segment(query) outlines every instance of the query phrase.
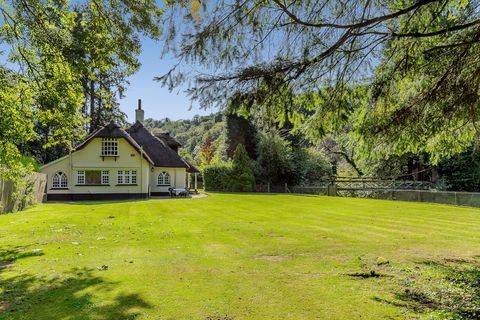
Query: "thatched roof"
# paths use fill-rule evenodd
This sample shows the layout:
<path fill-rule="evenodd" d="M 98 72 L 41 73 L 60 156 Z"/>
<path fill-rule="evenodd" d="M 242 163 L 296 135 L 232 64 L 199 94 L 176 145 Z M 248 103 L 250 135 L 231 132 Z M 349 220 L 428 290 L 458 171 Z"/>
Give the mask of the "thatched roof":
<path fill-rule="evenodd" d="M 188 166 L 188 167 L 186 171 L 190 173 L 198 173 L 201 171 L 198 169 L 190 163 L 188 161 L 184 160 L 185 162 Z"/>
<path fill-rule="evenodd" d="M 168 146 L 175 150 L 176 148 L 181 147 L 181 145 L 175 138 L 171 136 L 169 132 L 161 132 L 163 133 L 158 133 L 154 135 L 159 138 L 165 142 Z"/>
<path fill-rule="evenodd" d="M 134 125 L 127 129 L 126 131 L 136 142 L 138 144 L 143 147 L 144 152 L 152 159 L 155 166 L 164 167 L 179 167 L 188 169 L 189 165 L 170 147 L 161 139 L 151 134 L 138 120 Z"/>

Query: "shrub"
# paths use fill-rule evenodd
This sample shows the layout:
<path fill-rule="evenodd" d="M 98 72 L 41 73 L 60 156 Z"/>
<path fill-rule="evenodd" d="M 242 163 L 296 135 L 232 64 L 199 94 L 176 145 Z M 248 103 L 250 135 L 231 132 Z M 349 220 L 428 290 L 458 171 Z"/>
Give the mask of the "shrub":
<path fill-rule="evenodd" d="M 229 189 L 231 191 L 251 192 L 253 190 L 255 182 L 255 177 L 253 172 L 251 160 L 248 155 L 244 145 L 240 143 L 235 150 L 232 163 L 232 168 L 230 176 Z"/>
<path fill-rule="evenodd" d="M 232 164 L 219 164 L 206 166 L 203 171 L 203 175 L 204 189 L 207 191 L 231 191 L 250 192 L 254 189 L 255 178 L 252 167 L 251 160 L 248 155 L 245 148 L 242 144 L 239 144 L 236 149 L 234 154 Z"/>
<path fill-rule="evenodd" d="M 325 155 L 320 151 L 310 148 L 311 149 L 303 148 L 295 148 L 293 152 L 292 161 L 292 165 L 295 178 L 293 182 L 294 184 L 303 185 L 311 185 L 317 183 L 326 177 L 331 175 L 331 166 Z"/>
<path fill-rule="evenodd" d="M 228 187 L 230 179 L 231 172 L 232 170 L 232 166 L 228 164 L 219 164 L 215 165 L 211 165 L 207 166 L 203 169 L 203 179 L 204 187 L 205 191 L 228 191 Z"/>
<path fill-rule="evenodd" d="M 288 183 L 292 182 L 292 149 L 288 141 L 281 137 L 277 130 L 271 130 L 259 132 L 257 136 L 258 140 L 257 147 L 258 157 L 256 163 L 256 169 L 257 181 L 264 183 L 282 184 L 286 182 Z"/>

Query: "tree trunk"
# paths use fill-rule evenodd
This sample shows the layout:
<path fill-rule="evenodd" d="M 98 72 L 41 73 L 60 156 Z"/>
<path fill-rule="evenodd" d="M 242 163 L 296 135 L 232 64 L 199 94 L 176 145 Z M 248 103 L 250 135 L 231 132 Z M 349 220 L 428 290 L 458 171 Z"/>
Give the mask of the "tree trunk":
<path fill-rule="evenodd" d="M 90 80 L 89 92 L 90 100 L 90 133 L 96 130 L 95 111 L 95 84 L 94 80 Z"/>

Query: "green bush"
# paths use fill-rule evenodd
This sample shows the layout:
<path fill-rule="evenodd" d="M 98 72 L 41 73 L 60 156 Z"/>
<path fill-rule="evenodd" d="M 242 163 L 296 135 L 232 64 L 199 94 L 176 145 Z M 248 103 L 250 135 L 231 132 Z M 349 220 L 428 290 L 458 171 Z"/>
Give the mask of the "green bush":
<path fill-rule="evenodd" d="M 229 184 L 229 191 L 246 192 L 253 192 L 254 182 L 255 179 L 253 173 L 244 172 L 235 178 L 231 178 Z"/>
<path fill-rule="evenodd" d="M 204 189 L 207 191 L 230 191 L 249 192 L 253 191 L 255 180 L 250 158 L 249 158 L 245 148 L 242 144 L 239 144 L 235 151 L 232 164 L 223 164 L 206 166 L 203 171 L 203 175 Z"/>
<path fill-rule="evenodd" d="M 216 165 L 212 165 L 206 166 L 203 170 L 203 175 L 204 191 L 228 191 L 229 182 L 232 169 L 231 165 L 227 164 L 220 164 Z"/>
<path fill-rule="evenodd" d="M 252 165 L 252 161 L 249 157 L 246 150 L 245 146 L 243 144 L 239 144 L 235 150 L 233 157 L 231 174 L 230 175 L 229 190 L 232 191 L 248 192 L 252 192 L 255 184 L 255 177 L 253 171 Z"/>

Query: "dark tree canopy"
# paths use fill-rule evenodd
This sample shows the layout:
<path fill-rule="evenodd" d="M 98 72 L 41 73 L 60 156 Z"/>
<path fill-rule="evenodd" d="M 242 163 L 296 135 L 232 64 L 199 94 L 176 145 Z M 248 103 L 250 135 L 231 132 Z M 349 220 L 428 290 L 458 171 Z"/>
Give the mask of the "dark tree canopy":
<path fill-rule="evenodd" d="M 331 123 L 352 113 L 345 101 L 345 93 L 360 84 L 367 85 L 368 100 L 357 117 L 356 128 L 363 137 L 365 146 L 381 156 L 393 153 L 426 152 L 431 154 L 434 161 L 462 151 L 478 138 L 480 67 L 480 0 L 389 0 L 383 1 L 337 0 L 320 0 L 308 1 L 282 0 L 264 1 L 203 1 L 199 10 L 192 13 L 191 2 L 175 2 L 169 15 L 167 39 L 170 45 L 169 49 L 178 55 L 179 65 L 158 80 L 171 88 L 189 80 L 189 94 L 205 107 L 214 105 L 231 106 L 237 109 L 268 108 L 279 121 L 285 117 L 305 119 L 307 114 L 315 130 L 325 133 Z M 202 65 L 204 70 L 193 74 L 187 65 Z M 179 13 L 186 18 L 178 24 Z"/>
<path fill-rule="evenodd" d="M 227 146 L 226 151 L 228 157 L 232 158 L 237 148 L 240 144 L 245 148 L 248 155 L 251 159 L 256 159 L 257 155 L 256 148 L 256 130 L 250 119 L 234 114 L 230 113 L 226 115 L 226 142 Z"/>

